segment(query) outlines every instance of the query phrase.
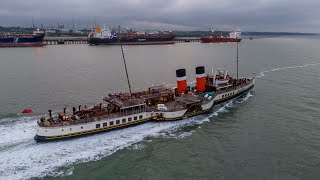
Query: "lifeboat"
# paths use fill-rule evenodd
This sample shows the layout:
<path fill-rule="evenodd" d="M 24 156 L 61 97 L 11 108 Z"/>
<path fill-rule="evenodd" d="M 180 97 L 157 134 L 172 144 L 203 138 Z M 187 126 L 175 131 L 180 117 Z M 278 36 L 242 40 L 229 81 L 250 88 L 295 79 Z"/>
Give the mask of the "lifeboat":
<path fill-rule="evenodd" d="M 25 114 L 32 114 L 33 112 L 33 110 L 29 107 L 25 109 L 20 113 Z"/>

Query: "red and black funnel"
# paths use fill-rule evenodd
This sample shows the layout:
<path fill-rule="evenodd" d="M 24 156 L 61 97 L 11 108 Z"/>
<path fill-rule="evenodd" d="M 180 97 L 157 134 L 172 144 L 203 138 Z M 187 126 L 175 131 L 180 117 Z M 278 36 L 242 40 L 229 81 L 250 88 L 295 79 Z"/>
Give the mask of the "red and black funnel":
<path fill-rule="evenodd" d="M 184 69 L 178 69 L 177 71 L 176 69 L 177 84 L 178 90 L 178 94 L 185 94 L 187 90 L 186 72 L 186 70 Z"/>

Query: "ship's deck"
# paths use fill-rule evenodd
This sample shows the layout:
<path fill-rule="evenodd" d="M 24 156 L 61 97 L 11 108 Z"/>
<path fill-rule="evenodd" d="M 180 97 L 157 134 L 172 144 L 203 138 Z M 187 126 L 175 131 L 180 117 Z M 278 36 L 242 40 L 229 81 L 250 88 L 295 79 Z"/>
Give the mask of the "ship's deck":
<path fill-rule="evenodd" d="M 171 98 L 171 91 L 167 91 L 165 88 L 164 91 L 153 91 L 151 94 L 150 91 L 151 90 L 133 94 L 134 98 L 131 96 L 128 100 L 128 96 L 118 95 L 112 95 L 109 99 L 105 98 L 106 101 L 112 103 L 111 106 L 104 107 L 100 106 L 95 106 L 89 109 L 84 109 L 74 112 L 74 115 L 69 115 L 64 113 L 60 113 L 59 117 L 51 118 L 42 118 L 38 121 L 38 125 L 42 127 L 56 127 L 74 125 L 93 122 L 103 120 L 114 118 L 127 116 L 147 112 L 169 112 L 180 111 L 189 107 L 194 104 L 205 104 L 210 102 L 210 100 L 204 97 L 198 95 L 186 94 L 178 96 L 163 103 L 167 109 L 165 110 L 157 110 L 157 104 L 152 105 L 148 105 L 145 101 L 155 98 L 161 98 L 165 97 L 167 98 Z M 220 89 L 215 93 L 219 94 L 244 87 L 249 84 L 254 80 L 252 79 L 242 78 L 244 79 L 240 79 L 238 84 L 234 86 L 230 86 L 224 89 Z M 115 109 L 115 106 L 119 106 L 119 110 L 115 112 L 110 110 Z M 120 112 L 120 107 L 130 107 L 126 109 L 121 108 Z"/>
<path fill-rule="evenodd" d="M 55 118 L 42 119 L 42 121 L 38 122 L 39 126 L 46 127 L 54 127 L 74 125 L 93 122 L 103 120 L 114 118 L 127 116 L 145 112 L 161 112 L 158 110 L 156 105 L 152 106 L 148 106 L 142 109 L 131 109 L 126 111 L 113 113 L 108 113 L 106 109 L 102 108 L 101 109 L 97 106 L 94 106 L 92 109 L 78 111 L 74 114 L 80 114 L 88 112 L 88 114 L 81 118 L 76 118 L 76 116 L 64 114 L 65 113 L 58 113 L 60 117 L 67 116 L 69 120 L 63 120 L 57 117 Z M 210 101 L 205 98 L 200 96 L 190 95 L 183 95 L 178 97 L 173 101 L 165 103 L 167 110 L 162 110 L 162 112 L 168 112 L 179 111 L 185 109 L 189 106 L 196 103 L 205 103 Z M 90 112 L 95 112 L 94 115 L 90 115 L 89 111 Z"/>

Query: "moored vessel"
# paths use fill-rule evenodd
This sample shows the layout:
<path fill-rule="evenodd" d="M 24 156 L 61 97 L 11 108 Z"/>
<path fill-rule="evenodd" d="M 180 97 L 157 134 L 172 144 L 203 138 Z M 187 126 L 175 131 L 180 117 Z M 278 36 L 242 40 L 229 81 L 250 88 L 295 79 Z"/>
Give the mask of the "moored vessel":
<path fill-rule="evenodd" d="M 176 43 L 174 41 L 175 35 L 171 33 L 156 32 L 150 33 L 140 32 L 142 33 L 134 32 L 135 31 L 118 32 L 118 33 L 114 30 L 105 27 L 101 28 L 100 26 L 97 26 L 89 33 L 88 38 L 88 44 L 93 45 L 119 45 L 120 43 L 123 45 L 142 45 L 163 44 L 172 44 Z"/>
<path fill-rule="evenodd" d="M 121 93 L 109 94 L 103 98 L 104 102 L 89 108 L 80 105 L 72 108 L 72 113 L 68 113 L 65 108 L 55 116 L 51 115 L 53 111 L 49 110 L 49 116 L 39 119 L 37 131 L 35 138 L 36 141 L 45 141 L 56 140 L 93 134 L 131 126 L 151 121 L 170 121 L 183 119 L 209 112 L 217 105 L 229 100 L 239 97 L 247 93 L 254 87 L 255 81 L 255 77 L 239 78 L 237 72 L 237 77 L 233 78 L 228 75 L 228 71 L 219 69 L 210 75 L 205 75 L 205 66 L 200 66 L 195 68 L 196 82 L 196 86 L 188 86 L 185 69 L 176 69 L 177 87 L 171 88 L 164 86 L 158 86 L 150 87 L 146 90 L 132 93 L 124 56 L 123 57 L 128 83 L 129 93 Z M 121 45 L 122 54 L 123 50 Z"/>
<path fill-rule="evenodd" d="M 229 33 L 229 37 L 224 37 L 222 34 L 218 35 L 214 35 L 206 37 L 202 37 L 201 40 L 202 43 L 211 43 L 228 42 L 240 42 L 242 40 L 241 33 L 240 31 L 234 31 Z"/>
<path fill-rule="evenodd" d="M 0 47 L 40 47 L 44 46 L 43 40 L 45 36 L 45 34 L 43 30 L 37 29 L 31 34 L 0 34 Z"/>

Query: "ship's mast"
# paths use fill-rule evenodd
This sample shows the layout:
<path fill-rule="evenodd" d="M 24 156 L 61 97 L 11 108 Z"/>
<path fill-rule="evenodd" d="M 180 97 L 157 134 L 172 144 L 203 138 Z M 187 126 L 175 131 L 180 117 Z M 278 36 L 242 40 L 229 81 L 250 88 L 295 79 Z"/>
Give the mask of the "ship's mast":
<path fill-rule="evenodd" d="M 32 27 L 35 28 L 34 19 L 32 16 Z"/>
<path fill-rule="evenodd" d="M 125 70 L 127 79 L 129 90 L 130 95 L 129 93 L 130 97 L 132 93 L 131 89 L 130 80 L 129 82 L 129 77 L 126 64 L 124 53 L 123 47 L 121 41 L 119 37 L 118 36 L 118 40 L 120 44 L 122 54 Z M 120 25 L 119 28 L 120 30 Z"/>
<path fill-rule="evenodd" d="M 237 60 L 236 58 L 237 64 L 237 82 L 239 77 L 238 76 L 238 68 L 239 70 L 238 61 L 239 63 L 238 56 L 238 41 L 237 44 Z"/>

